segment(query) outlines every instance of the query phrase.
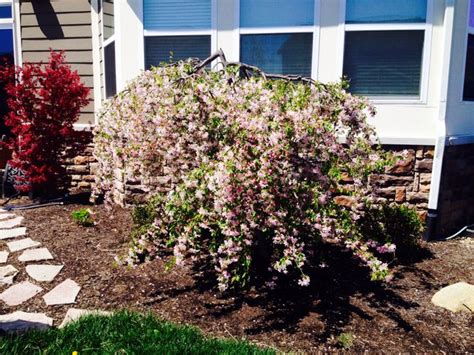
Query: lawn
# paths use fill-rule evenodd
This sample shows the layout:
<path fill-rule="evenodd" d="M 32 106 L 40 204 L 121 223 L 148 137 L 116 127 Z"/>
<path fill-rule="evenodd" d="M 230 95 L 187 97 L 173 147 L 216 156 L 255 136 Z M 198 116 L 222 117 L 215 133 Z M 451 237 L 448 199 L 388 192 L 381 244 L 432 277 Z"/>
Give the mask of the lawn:
<path fill-rule="evenodd" d="M 56 328 L 45 331 L 31 331 L 19 336 L 11 335 L 0 338 L 0 354 L 31 354 L 35 353 L 52 354 L 71 354 L 75 351 L 79 354 L 179 354 L 273 354 L 274 352 L 270 350 L 259 348 L 244 341 L 232 340 L 225 340 L 204 337 L 202 333 L 193 327 L 176 325 L 172 323 L 161 321 L 150 314 L 146 315 L 126 311 L 122 311 L 110 316 L 87 316 L 61 329 Z"/>

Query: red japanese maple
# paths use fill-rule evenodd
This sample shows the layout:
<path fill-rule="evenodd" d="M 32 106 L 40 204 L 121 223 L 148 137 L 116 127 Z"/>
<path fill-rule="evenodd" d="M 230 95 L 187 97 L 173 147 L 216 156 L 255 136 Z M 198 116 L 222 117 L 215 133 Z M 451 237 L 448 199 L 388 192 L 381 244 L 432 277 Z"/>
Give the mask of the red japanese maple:
<path fill-rule="evenodd" d="M 23 171 L 26 176 L 16 178 L 16 186 L 18 190 L 26 192 L 32 190 L 36 193 L 43 194 L 57 189 L 65 175 L 65 171 L 61 157 L 67 145 L 73 141 L 75 136 L 73 124 L 78 120 L 81 108 L 89 103 L 88 97 L 90 90 L 82 83 L 77 71 L 73 71 L 65 63 L 64 52 L 51 52 L 49 62 L 45 64 L 38 64 L 24 63 L 22 67 L 16 66 L 6 66 L 0 70 L 0 79 L 4 84 L 4 89 L 7 95 L 7 103 L 9 111 L 4 118 L 6 126 L 11 130 L 12 135 L 5 143 L 13 152 L 10 165 Z"/>

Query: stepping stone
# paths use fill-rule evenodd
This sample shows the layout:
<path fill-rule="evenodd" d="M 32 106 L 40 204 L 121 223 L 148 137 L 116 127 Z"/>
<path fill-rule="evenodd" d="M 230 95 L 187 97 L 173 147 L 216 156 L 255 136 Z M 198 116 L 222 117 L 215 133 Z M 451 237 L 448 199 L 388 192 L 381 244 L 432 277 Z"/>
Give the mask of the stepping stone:
<path fill-rule="evenodd" d="M 0 240 L 8 239 L 26 235 L 26 227 L 18 227 L 20 228 L 16 228 L 5 230 L 0 230 Z"/>
<path fill-rule="evenodd" d="M 0 285 L 11 285 L 13 282 L 14 277 L 18 274 L 19 271 L 16 268 L 11 265 L 5 265 L 7 266 L 0 267 Z"/>
<path fill-rule="evenodd" d="M 63 265 L 26 265 L 26 271 L 30 277 L 37 281 L 42 282 L 51 282 L 56 277 L 63 267 Z"/>
<path fill-rule="evenodd" d="M 49 292 L 43 296 L 44 301 L 48 306 L 53 305 L 58 305 L 75 303 L 75 300 L 81 288 L 76 282 L 70 279 L 67 279 L 61 283 Z"/>
<path fill-rule="evenodd" d="M 22 223 L 24 218 L 22 216 L 18 216 L 18 217 L 4 221 L 0 221 L 0 229 L 9 229 L 17 226 L 21 224 Z"/>
<path fill-rule="evenodd" d="M 0 251 L 0 264 L 6 263 L 9 255 L 9 252 L 5 251 Z"/>
<path fill-rule="evenodd" d="M 19 251 L 25 249 L 36 247 L 41 245 L 41 243 L 33 240 L 30 238 L 26 238 L 24 239 L 18 240 L 7 243 L 7 245 L 11 252 L 14 252 Z"/>
<path fill-rule="evenodd" d="M 0 215 L 0 220 L 4 220 L 14 218 L 12 217 L 16 217 L 16 215 L 11 213 L 3 213 L 1 214 Z"/>
<path fill-rule="evenodd" d="M 453 312 L 464 311 L 469 311 L 474 313 L 474 285 L 469 284 L 464 282 L 460 282 L 443 288 L 434 295 L 431 300 L 432 303 L 438 306 L 449 310 Z"/>
<path fill-rule="evenodd" d="M 91 315 L 101 315 L 108 316 L 112 314 L 111 312 L 96 310 L 89 310 L 70 308 L 67 312 L 64 319 L 58 328 L 62 328 L 68 324 L 75 321 L 84 316 Z"/>
<path fill-rule="evenodd" d="M 38 249 L 33 249 L 25 250 L 18 258 L 19 261 L 23 262 L 36 261 L 49 260 L 53 259 L 53 257 L 47 248 L 36 248 Z"/>
<path fill-rule="evenodd" d="M 42 288 L 31 283 L 27 281 L 22 282 L 10 287 L 6 290 L 0 294 L 0 299 L 4 302 L 9 306 L 17 306 L 30 299 L 42 291 Z"/>
<path fill-rule="evenodd" d="M 54 320 L 42 313 L 29 313 L 21 311 L 17 311 L 9 314 L 0 315 L 0 330 L 6 332 L 21 332 L 27 330 L 33 329 L 44 330 L 52 326 Z"/>

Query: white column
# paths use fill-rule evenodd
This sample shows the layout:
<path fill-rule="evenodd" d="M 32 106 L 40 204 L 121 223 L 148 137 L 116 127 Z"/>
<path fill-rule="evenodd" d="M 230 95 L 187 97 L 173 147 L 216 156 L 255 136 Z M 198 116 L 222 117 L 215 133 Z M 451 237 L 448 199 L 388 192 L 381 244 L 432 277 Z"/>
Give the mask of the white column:
<path fill-rule="evenodd" d="M 144 68 L 144 48 L 143 25 L 143 13 L 142 0 L 116 0 L 114 4 L 115 47 L 116 65 L 116 72 L 117 90 L 118 92 L 124 89 L 127 82 L 139 75 Z"/>

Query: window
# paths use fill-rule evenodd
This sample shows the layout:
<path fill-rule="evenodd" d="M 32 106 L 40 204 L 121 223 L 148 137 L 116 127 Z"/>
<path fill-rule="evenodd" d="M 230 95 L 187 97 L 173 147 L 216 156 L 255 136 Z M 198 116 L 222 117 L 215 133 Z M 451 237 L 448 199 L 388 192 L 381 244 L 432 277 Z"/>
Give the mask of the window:
<path fill-rule="evenodd" d="M 351 93 L 377 98 L 413 99 L 420 100 L 422 95 L 423 69 L 423 60 L 427 46 L 426 42 L 429 21 L 427 17 L 428 11 L 428 0 L 346 0 L 346 11 L 345 40 L 343 74 L 350 82 L 350 89 Z"/>
<path fill-rule="evenodd" d="M 240 0 L 240 60 L 245 63 L 256 66 L 268 73 L 290 75 L 299 75 L 307 77 L 315 76 L 315 66 L 317 36 L 315 24 L 316 0 Z"/>
<path fill-rule="evenodd" d="M 104 71 L 105 85 L 105 97 L 109 98 L 115 95 L 117 91 L 116 86 L 116 71 L 115 48 L 114 23 L 114 0 L 103 0 L 101 8 L 102 10 L 102 23 L 103 45 Z"/>
<path fill-rule="evenodd" d="M 15 48 L 14 33 L 13 3 L 3 2 L 0 5 L 0 66 L 6 63 L 11 64 L 15 63 Z M 7 112 L 6 96 L 0 81 L 0 117 L 3 117 Z M 8 134 L 8 130 L 5 126 L 2 119 L 0 125 L 0 136 Z"/>
<path fill-rule="evenodd" d="M 188 57 L 203 59 L 207 58 L 211 54 L 212 48 L 213 18 L 212 13 L 213 11 L 212 0 L 144 0 L 145 67 L 149 68 L 171 60 L 180 60 L 190 58 Z"/>
<path fill-rule="evenodd" d="M 463 96 L 463 101 L 474 101 L 474 0 L 470 0 L 470 6 L 469 17 L 467 45 L 467 52 L 465 68 L 465 74 Z"/>

